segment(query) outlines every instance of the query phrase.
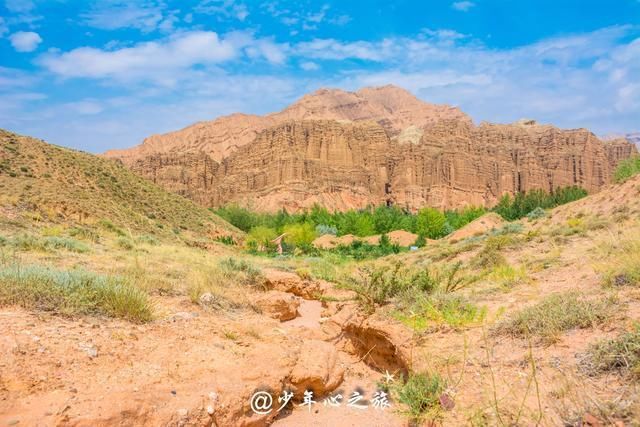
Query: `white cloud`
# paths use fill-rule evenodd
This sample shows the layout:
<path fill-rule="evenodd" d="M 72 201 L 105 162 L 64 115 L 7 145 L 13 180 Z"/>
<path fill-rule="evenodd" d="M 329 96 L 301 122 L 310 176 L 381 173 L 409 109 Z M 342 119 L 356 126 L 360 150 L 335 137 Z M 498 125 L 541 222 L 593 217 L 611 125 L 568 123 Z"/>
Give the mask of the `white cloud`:
<path fill-rule="evenodd" d="M 158 28 L 164 20 L 164 4 L 152 1 L 132 2 L 121 0 L 111 0 L 98 3 L 89 11 L 81 14 L 81 18 L 84 24 L 92 27 L 107 30 L 114 30 L 124 28 L 133 28 L 138 29 L 144 32 L 150 32 Z"/>
<path fill-rule="evenodd" d="M 313 31 L 318 29 L 319 25 L 326 22 L 332 25 L 343 26 L 353 19 L 348 15 L 344 14 L 335 16 L 331 12 L 331 7 L 327 4 L 323 4 L 319 9 L 313 10 L 309 10 L 309 8 L 293 10 L 292 9 L 280 7 L 279 1 L 272 1 L 262 4 L 262 8 L 271 16 L 279 19 L 282 24 L 292 27 L 295 26 L 304 31 Z M 294 35 L 298 34 L 298 30 L 292 30 L 289 34 Z"/>
<path fill-rule="evenodd" d="M 352 42 L 343 42 L 333 39 L 315 39 L 311 41 L 300 43 L 294 48 L 299 56 L 318 59 L 332 60 L 357 59 L 375 61 L 381 61 L 390 56 L 389 51 L 392 47 L 390 42 L 385 41 L 379 42 L 358 41 Z"/>
<path fill-rule="evenodd" d="M 305 61 L 300 64 L 300 66 L 303 70 L 308 71 L 314 71 L 319 69 L 320 67 L 316 63 L 309 61 Z"/>
<path fill-rule="evenodd" d="M 42 41 L 42 39 L 38 33 L 32 32 L 25 32 L 21 31 L 11 34 L 9 37 L 12 45 L 16 51 L 21 52 L 33 52 Z"/>
<path fill-rule="evenodd" d="M 372 70 L 363 69 L 344 72 L 332 82 L 334 86 L 356 89 L 363 86 L 393 83 L 406 88 L 427 101 L 458 105 L 475 118 L 499 122 L 511 122 L 525 116 L 564 127 L 588 127 L 601 134 L 635 128 L 640 112 L 640 85 L 634 76 L 640 75 L 640 37 L 627 42 L 630 37 L 638 37 L 638 30 L 632 27 L 618 26 L 583 34 L 548 39 L 516 48 L 499 50 L 490 48 L 477 41 L 453 35 L 442 41 L 442 34 L 426 39 L 391 38 L 387 40 L 388 49 L 381 48 L 384 42 L 361 42 L 358 47 L 365 52 L 377 52 L 378 56 L 371 59 L 383 65 Z M 350 51 L 350 57 L 363 57 L 354 51 Z"/>
<path fill-rule="evenodd" d="M 79 101 L 67 103 L 62 105 L 62 108 L 66 108 L 77 114 L 82 115 L 93 115 L 98 114 L 104 111 L 103 106 L 98 102 L 94 100 L 90 99 L 84 99 Z"/>
<path fill-rule="evenodd" d="M 173 85 L 176 81 L 186 77 L 182 72 L 196 65 L 208 65 L 217 64 L 237 58 L 243 53 L 254 59 L 264 58 L 271 63 L 282 63 L 286 59 L 285 52 L 286 47 L 279 45 L 268 39 L 256 39 L 249 33 L 240 32 L 230 33 L 224 38 L 220 38 L 216 32 L 194 31 L 176 34 L 163 40 L 140 43 L 134 46 L 111 50 L 105 50 L 92 47 L 80 47 L 64 53 L 51 52 L 41 56 L 38 62 L 50 71 L 63 77 L 110 78 L 126 81 L 144 79 L 167 85 Z"/>
<path fill-rule="evenodd" d="M 475 3 L 474 3 L 470 1 L 457 1 L 452 4 L 452 8 L 459 11 L 466 12 L 470 10 L 471 8 L 475 6 Z"/>
<path fill-rule="evenodd" d="M 236 0 L 202 0 L 194 7 L 193 12 L 210 15 L 216 15 L 225 18 L 234 18 L 243 21 L 249 16 L 249 11 L 247 6 L 243 3 L 239 2 Z"/>
<path fill-rule="evenodd" d="M 35 8 L 34 2 L 30 0 L 5 0 L 5 6 L 10 12 L 19 13 L 29 12 Z"/>

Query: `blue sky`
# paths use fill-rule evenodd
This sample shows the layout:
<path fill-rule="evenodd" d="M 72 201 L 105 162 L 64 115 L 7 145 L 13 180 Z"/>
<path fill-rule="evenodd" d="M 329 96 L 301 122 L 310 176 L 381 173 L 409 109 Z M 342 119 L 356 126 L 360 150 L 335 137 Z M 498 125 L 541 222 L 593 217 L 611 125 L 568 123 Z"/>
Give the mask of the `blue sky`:
<path fill-rule="evenodd" d="M 364 86 L 393 84 L 404 87 L 425 101 L 457 105 L 477 121 L 510 122 L 526 117 L 567 128 L 588 127 L 599 135 L 640 131 L 640 0 L 509 0 L 364 1 L 204 0 L 76 1 L 70 0 L 0 0 L 0 127 L 42 138 L 50 142 L 94 152 L 135 145 L 148 135 L 181 128 L 189 124 L 238 111 L 261 114 L 279 110 L 303 94 L 325 86 L 353 90 Z"/>

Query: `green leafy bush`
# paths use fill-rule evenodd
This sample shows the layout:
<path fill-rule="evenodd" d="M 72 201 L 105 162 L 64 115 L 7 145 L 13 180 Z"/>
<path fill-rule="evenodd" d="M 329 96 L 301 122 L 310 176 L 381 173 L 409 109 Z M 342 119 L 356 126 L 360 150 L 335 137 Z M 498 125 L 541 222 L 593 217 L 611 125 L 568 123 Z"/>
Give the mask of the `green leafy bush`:
<path fill-rule="evenodd" d="M 394 393 L 399 401 L 407 406 L 408 410 L 408 414 L 414 421 L 419 421 L 425 418 L 436 418 L 440 409 L 440 399 L 446 387 L 446 382 L 438 373 L 419 373 L 410 375 L 405 383 L 394 389 Z"/>
<path fill-rule="evenodd" d="M 521 192 L 512 197 L 508 194 L 502 197 L 497 205 L 492 210 L 500 215 L 505 219 L 511 221 L 522 218 L 538 208 L 548 209 L 580 199 L 587 195 L 586 190 L 576 186 L 559 188 L 550 193 L 538 189 L 523 193 Z"/>

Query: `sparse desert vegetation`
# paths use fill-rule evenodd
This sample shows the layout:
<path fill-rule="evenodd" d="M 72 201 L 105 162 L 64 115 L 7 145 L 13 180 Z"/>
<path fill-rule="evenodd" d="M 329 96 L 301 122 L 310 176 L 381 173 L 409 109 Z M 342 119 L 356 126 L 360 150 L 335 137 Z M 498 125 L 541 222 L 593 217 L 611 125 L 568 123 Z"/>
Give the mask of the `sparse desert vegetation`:
<path fill-rule="evenodd" d="M 306 371 L 295 364 L 317 351 L 322 375 L 318 401 L 344 389 L 386 390 L 393 408 L 379 416 L 383 425 L 442 423 L 446 425 L 558 425 L 596 417 L 607 422 L 634 422 L 638 404 L 637 296 L 639 239 L 637 178 L 632 177 L 611 192 L 631 195 L 619 203 L 603 202 L 604 192 L 585 198 L 576 188 L 551 202 L 541 193 L 502 202 L 502 209 L 512 209 L 513 222 L 483 209 L 414 215 L 389 207 L 333 215 L 318 207 L 306 213 L 261 215 L 235 207 L 225 207 L 228 218 L 242 218 L 239 229 L 203 209 L 154 215 L 141 222 L 126 220 L 99 205 L 87 217 L 53 210 L 55 198 L 34 195 L 35 186 L 17 196 L 1 198 L 0 249 L 0 322 L 18 344 L 4 348 L 11 356 L 1 373 L 50 384 L 79 384 L 84 376 L 72 366 L 91 370 L 92 375 L 107 375 L 128 394 L 135 387 L 167 404 L 172 412 L 157 412 L 159 419 L 170 419 L 179 408 L 172 407 L 176 394 L 189 409 L 185 419 L 210 420 L 211 414 L 201 408 L 202 387 L 196 378 L 207 378 L 207 390 L 231 408 L 243 408 L 256 388 L 266 383 L 278 392 Z M 449 227 L 456 234 L 440 233 L 434 241 L 423 234 L 408 247 L 392 242 L 395 226 Z M 309 244 L 321 233 L 338 234 L 355 232 L 363 237 L 325 250 Z M 69 372 L 68 378 L 40 380 L 40 369 L 58 363 Z M 254 416 L 215 409 L 213 416 L 223 424 Z M 24 404 L 19 385 L 2 395 L 11 406 Z M 147 374 L 122 382 L 117 372 L 126 366 Z M 276 425 L 288 419 L 301 424 L 305 413 L 293 405 L 288 416 L 274 421 Z M 34 163 L 23 178 L 48 179 Z M 283 254 L 277 254 L 273 238 L 287 232 Z M 91 400 L 103 392 L 83 382 L 83 392 Z M 175 395 L 146 379 L 158 377 L 177 391 Z M 174 198 L 150 188 L 152 199 Z M 553 202 L 580 199 L 554 209 Z M 113 194 L 112 207 L 122 202 L 115 189 Z M 91 171 L 91 160 L 77 160 Z M 614 374 L 615 387 L 603 380 Z M 79 405 L 77 410 L 92 412 L 91 408 Z M 393 382 L 385 382 L 386 373 L 393 375 Z M 181 210 L 193 209 L 185 200 Z M 58 398 L 43 392 L 55 404 Z"/>

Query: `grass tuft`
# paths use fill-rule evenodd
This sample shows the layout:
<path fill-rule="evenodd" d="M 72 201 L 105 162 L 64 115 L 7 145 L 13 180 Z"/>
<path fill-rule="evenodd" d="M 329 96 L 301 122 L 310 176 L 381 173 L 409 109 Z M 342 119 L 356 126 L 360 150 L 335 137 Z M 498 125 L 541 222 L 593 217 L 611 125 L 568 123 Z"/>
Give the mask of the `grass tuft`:
<path fill-rule="evenodd" d="M 440 399 L 446 387 L 445 381 L 439 374 L 421 373 L 410 375 L 405 383 L 393 390 L 395 395 L 399 401 L 407 406 L 407 413 L 414 421 L 418 422 L 426 418 L 431 419 L 437 418 L 441 409 L 440 404 Z"/>
<path fill-rule="evenodd" d="M 556 342 L 561 334 L 568 330 L 576 328 L 590 328 L 607 322 L 612 318 L 617 310 L 615 298 L 611 297 L 596 301 L 582 298 L 577 290 L 568 292 L 552 294 L 536 304 L 523 309 L 496 325 L 492 331 L 494 334 L 509 335 L 521 338 L 529 336 L 536 337 L 549 344 Z"/>
<path fill-rule="evenodd" d="M 617 372 L 625 374 L 629 374 L 636 380 L 640 380 L 640 325 L 636 325 L 632 331 L 622 334 L 616 338 L 607 340 L 603 340 L 591 345 L 580 364 L 583 371 L 590 375 L 600 374 L 610 372 Z"/>
<path fill-rule="evenodd" d="M 0 305 L 18 305 L 26 308 L 53 312 L 65 315 L 102 315 L 121 318 L 136 322 L 146 322 L 152 319 L 152 306 L 146 294 L 120 277 L 100 275 L 82 270 L 61 271 L 39 266 L 24 266 L 12 265 L 0 270 Z"/>

